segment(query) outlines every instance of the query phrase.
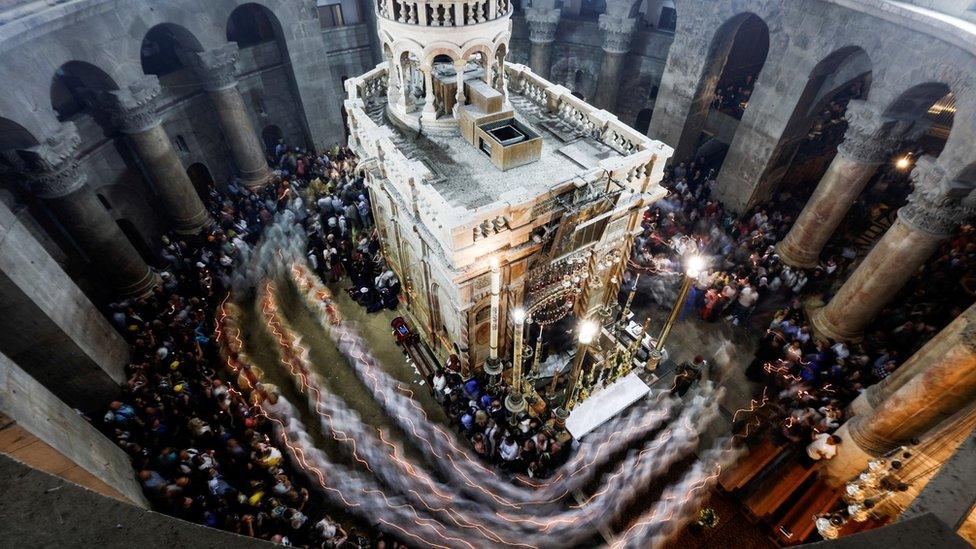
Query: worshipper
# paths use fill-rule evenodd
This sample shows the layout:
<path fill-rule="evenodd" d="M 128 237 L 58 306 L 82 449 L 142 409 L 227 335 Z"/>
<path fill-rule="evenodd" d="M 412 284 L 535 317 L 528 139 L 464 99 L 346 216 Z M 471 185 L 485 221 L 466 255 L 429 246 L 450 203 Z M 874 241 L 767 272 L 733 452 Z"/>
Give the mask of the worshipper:
<path fill-rule="evenodd" d="M 702 376 L 702 370 L 707 366 L 703 356 L 699 355 L 694 357 L 693 362 L 685 362 L 680 365 L 676 371 L 674 384 L 670 392 L 679 396 L 683 397 L 696 381 L 700 380 Z"/>

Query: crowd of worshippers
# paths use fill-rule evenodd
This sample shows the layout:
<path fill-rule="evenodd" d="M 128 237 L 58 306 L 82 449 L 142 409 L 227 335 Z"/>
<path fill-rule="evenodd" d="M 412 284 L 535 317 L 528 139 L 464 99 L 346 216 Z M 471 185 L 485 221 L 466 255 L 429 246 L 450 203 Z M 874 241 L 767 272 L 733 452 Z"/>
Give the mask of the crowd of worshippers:
<path fill-rule="evenodd" d="M 884 379 L 972 303 L 976 284 L 976 230 L 967 224 L 935 254 L 869 325 L 861 342 L 849 343 L 814 337 L 802 301 L 817 296 L 826 303 L 839 287 L 856 256 L 849 246 L 829 254 L 813 269 L 797 269 L 781 263 L 774 246 L 789 230 L 795 210 L 774 205 L 754 208 L 740 217 L 725 210 L 719 202 L 710 199 L 713 178 L 693 162 L 680 164 L 665 176 L 664 184 L 669 190 L 667 197 L 645 216 L 642 234 L 637 237 L 631 264 L 636 270 L 659 274 L 681 272 L 680 259 L 688 253 L 699 253 L 709 258 L 709 267 L 696 278 L 686 302 L 682 306 L 684 316 L 712 322 L 724 319 L 736 326 L 747 325 L 760 300 L 768 300 L 773 319 L 752 322 L 766 327 L 755 357 L 746 370 L 747 377 L 764 385 L 770 402 L 763 425 L 777 443 L 807 445 L 806 458 L 814 460 L 832 457 L 840 440 L 831 434 L 843 421 L 843 410 L 865 388 Z M 705 360 L 697 356 L 695 364 L 681 365 L 674 385 L 681 394 L 699 376 Z M 882 188 L 869 192 L 867 197 L 890 202 L 904 177 L 894 174 L 881 174 Z M 666 306 L 667 296 L 661 294 L 659 301 Z"/>
<path fill-rule="evenodd" d="M 752 74 L 748 74 L 740 79 L 716 86 L 712 104 L 712 108 L 740 119 L 755 87 L 756 75 Z"/>
<path fill-rule="evenodd" d="M 279 207 L 296 195 L 320 185 L 349 198 L 348 188 L 356 191 L 355 200 L 343 199 L 341 214 L 333 207 L 326 224 L 341 216 L 347 227 L 317 234 L 336 248 L 326 261 L 354 263 L 356 246 L 349 245 L 371 225 L 366 217 L 343 206 L 364 201 L 360 181 L 354 176 L 355 159 L 350 150 L 337 147 L 318 156 L 293 150 L 276 155 L 276 181 L 255 192 L 232 182 L 225 191 L 211 187 L 208 204 L 217 226 L 196 237 L 165 238 L 159 268 L 162 282 L 148 297 L 112 304 L 110 312 L 111 321 L 126 336 L 131 356 L 122 398 L 112 403 L 99 424 L 130 456 L 142 487 L 156 509 L 186 520 L 288 545 L 323 547 L 366 547 L 374 543 L 352 528 L 345 529 L 317 508 L 301 478 L 291 470 L 273 440 L 270 427 L 248 403 L 231 377 L 223 375 L 214 338 L 214 316 L 229 287 L 229 276 L 242 246 L 255 243 Z"/>
<path fill-rule="evenodd" d="M 509 473 L 526 475 L 531 478 L 548 478 L 557 467 L 566 461 L 571 446 L 557 441 L 553 431 L 538 418 L 531 416 L 528 411 L 522 412 L 513 417 L 503 404 L 506 397 L 505 388 L 486 383 L 482 376 L 476 376 L 466 381 L 453 372 L 440 370 L 433 376 L 432 383 L 435 398 L 443 405 L 452 425 L 456 427 L 459 433 L 470 441 L 475 452 L 479 457 Z"/>
<path fill-rule="evenodd" d="M 310 213 L 305 225 L 309 238 L 308 262 L 325 282 L 337 284 L 348 279 L 347 292 L 353 300 L 372 313 L 384 309 L 394 310 L 399 302 L 400 283 L 393 271 L 382 259 L 379 236 L 375 230 L 368 193 L 363 175 L 356 172 L 356 160 L 348 150 L 339 149 L 336 162 L 324 163 L 324 159 L 289 152 L 281 145 L 275 152 L 284 175 L 292 175 L 304 183 L 306 206 Z"/>

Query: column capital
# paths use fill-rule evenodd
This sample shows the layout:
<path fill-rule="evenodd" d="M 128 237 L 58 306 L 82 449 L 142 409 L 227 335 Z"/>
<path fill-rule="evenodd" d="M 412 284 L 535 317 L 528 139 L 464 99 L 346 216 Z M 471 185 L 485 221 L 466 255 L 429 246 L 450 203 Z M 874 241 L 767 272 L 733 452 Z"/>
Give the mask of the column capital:
<path fill-rule="evenodd" d="M 123 89 L 104 92 L 102 100 L 106 109 L 111 113 L 113 121 L 123 133 L 131 134 L 144 132 L 156 126 L 162 121 L 157 112 L 157 103 L 161 89 L 158 77 L 154 75 L 147 75 L 138 79 Z"/>
<path fill-rule="evenodd" d="M 923 156 L 917 162 L 911 174 L 915 190 L 908 196 L 908 203 L 898 211 L 898 219 L 916 230 L 942 238 L 950 237 L 960 224 L 976 215 L 976 205 L 969 196 L 960 196 L 948 177 L 946 169 L 939 165 L 935 159 L 929 156 Z"/>
<path fill-rule="evenodd" d="M 66 122 L 54 133 L 45 139 L 43 143 L 27 150 L 31 153 L 31 171 L 25 174 L 31 192 L 38 197 L 45 199 L 59 198 L 71 194 L 84 186 L 87 177 L 78 171 L 78 162 L 75 155 L 80 142 L 80 137 L 73 122 Z"/>
<path fill-rule="evenodd" d="M 604 32 L 604 37 L 602 49 L 608 53 L 625 53 L 629 51 L 631 42 L 636 24 L 636 18 L 615 16 L 608 13 L 604 13 L 599 16 L 599 26 Z"/>
<path fill-rule="evenodd" d="M 525 19 L 529 26 L 530 34 L 530 42 L 536 44 L 544 44 L 553 42 L 555 39 L 555 34 L 561 15 L 561 9 L 557 8 L 525 8 Z"/>
<path fill-rule="evenodd" d="M 236 74 L 237 70 L 236 64 L 239 58 L 239 48 L 236 43 L 228 42 L 228 43 L 213 49 L 197 52 L 187 52 L 184 56 L 186 62 L 194 71 L 202 82 L 206 91 L 216 91 L 232 87 L 237 84 Z"/>
<path fill-rule="evenodd" d="M 838 147 L 839 152 L 850 159 L 866 164 L 881 164 L 889 157 L 893 149 L 898 146 L 904 133 L 907 129 L 906 123 L 885 118 L 881 106 L 862 100 L 853 99 L 849 102 L 845 115 L 848 127 L 844 135 L 844 140 Z"/>

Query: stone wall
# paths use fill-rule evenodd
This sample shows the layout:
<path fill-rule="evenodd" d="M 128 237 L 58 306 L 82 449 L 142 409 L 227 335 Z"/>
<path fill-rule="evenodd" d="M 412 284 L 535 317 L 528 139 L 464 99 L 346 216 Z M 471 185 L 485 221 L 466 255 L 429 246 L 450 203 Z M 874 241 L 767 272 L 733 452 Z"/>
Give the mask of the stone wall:
<path fill-rule="evenodd" d="M 125 452 L 103 435 L 84 418 L 0 352 L 0 414 L 13 420 L 22 431 L 16 441 L 7 436 L 0 437 L 0 452 L 10 453 L 15 457 L 38 468 L 88 484 L 92 488 L 146 508 L 148 504 Z M 15 427 L 8 422 L 0 428 L 5 433 L 10 433 Z M 35 436 L 39 442 L 27 440 Z M 106 490 L 99 482 L 103 483 L 111 490 Z M 72 471 L 76 467 L 82 471 Z"/>

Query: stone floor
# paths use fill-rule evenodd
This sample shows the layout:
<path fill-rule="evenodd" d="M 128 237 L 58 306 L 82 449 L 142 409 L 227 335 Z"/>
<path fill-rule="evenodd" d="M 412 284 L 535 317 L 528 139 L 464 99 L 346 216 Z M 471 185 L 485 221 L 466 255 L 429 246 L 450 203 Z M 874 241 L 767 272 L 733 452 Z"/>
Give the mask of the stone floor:
<path fill-rule="evenodd" d="M 727 389 L 722 401 L 723 414 L 729 417 L 736 408 L 747 404 L 756 388 L 743 377 L 742 372 L 749 361 L 757 338 L 755 329 L 733 328 L 726 322 L 706 323 L 696 319 L 678 323 L 672 332 L 668 346 L 674 360 L 681 362 L 701 353 L 714 365 L 706 377 L 715 378 L 721 370 L 722 385 Z M 303 343 L 310 348 L 310 360 L 322 375 L 327 388 L 359 413 L 365 423 L 390 431 L 394 437 L 404 440 L 405 436 L 385 416 L 309 311 L 302 305 L 294 292 L 285 292 L 282 311 L 294 328 L 303 335 Z M 388 311 L 370 314 L 351 300 L 341 287 L 332 287 L 337 306 L 344 318 L 355 323 L 374 355 L 390 375 L 414 388 L 416 398 L 434 421 L 446 424 L 447 418 L 430 394 L 420 374 L 395 343 L 389 323 L 399 313 Z M 734 503 L 715 493 L 709 504 L 718 511 L 724 523 L 715 530 L 683 533 L 679 539 L 685 547 L 711 547 L 718 543 L 742 547 L 770 546 L 767 539 L 739 513 Z M 286 397 L 295 402 L 305 399 L 293 389 L 285 371 L 277 365 L 278 359 L 274 344 L 259 324 L 265 321 L 257 314 L 251 314 L 244 329 L 248 332 L 248 349 L 253 358 L 282 389 Z M 652 316 L 651 331 L 660 329 L 669 312 L 639 294 L 633 304 L 636 320 L 641 322 L 648 315 Z M 728 431 L 729 421 L 719 421 L 704 435 L 702 447 Z M 318 442 L 329 455 L 337 459 L 343 459 L 331 438 L 318 433 Z M 656 382 L 657 387 L 668 388 L 673 382 L 673 374 L 669 373 Z M 340 510 L 331 510 L 338 516 L 343 516 Z M 304 417 L 307 426 L 312 418 Z M 676 479 L 682 471 L 675 470 Z"/>

